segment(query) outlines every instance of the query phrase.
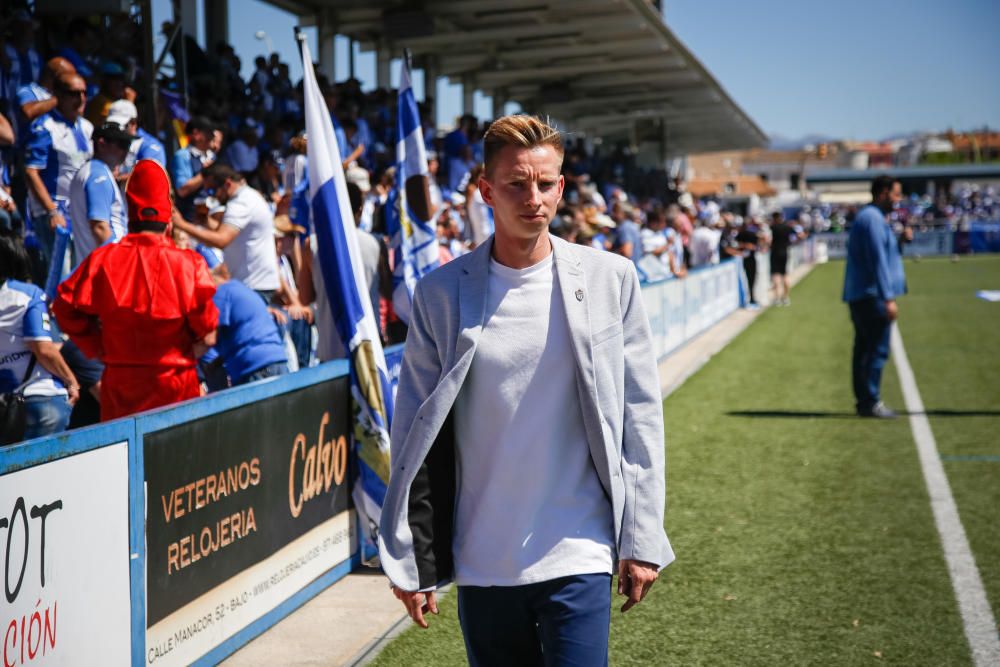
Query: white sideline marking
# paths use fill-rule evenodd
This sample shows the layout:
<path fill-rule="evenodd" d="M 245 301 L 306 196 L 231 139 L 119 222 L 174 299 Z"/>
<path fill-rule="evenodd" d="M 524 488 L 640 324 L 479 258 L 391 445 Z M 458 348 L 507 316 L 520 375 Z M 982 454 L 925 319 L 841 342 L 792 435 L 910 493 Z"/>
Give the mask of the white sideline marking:
<path fill-rule="evenodd" d="M 932 511 L 940 538 L 949 572 L 975 665 L 981 667 L 1000 665 L 1000 642 L 997 625 L 991 608 L 951 491 L 917 385 L 903 345 L 898 325 L 893 327 L 891 335 L 891 347 L 923 473 L 931 501 Z"/>

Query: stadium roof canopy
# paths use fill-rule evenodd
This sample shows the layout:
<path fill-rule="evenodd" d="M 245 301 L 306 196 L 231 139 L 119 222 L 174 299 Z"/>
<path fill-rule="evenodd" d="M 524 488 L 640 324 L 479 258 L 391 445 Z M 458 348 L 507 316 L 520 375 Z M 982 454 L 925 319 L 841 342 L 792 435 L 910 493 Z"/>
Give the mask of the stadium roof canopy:
<path fill-rule="evenodd" d="M 646 0 L 399 0 L 269 0 L 301 16 L 314 15 L 322 33 L 336 32 L 358 41 L 363 49 L 401 57 L 404 46 L 412 52 L 416 66 L 493 96 L 495 100 L 516 101 L 527 111 L 552 117 L 576 129 L 600 136 L 629 136 L 638 141 L 661 141 L 671 155 L 766 145 L 766 136 L 663 22 L 658 9 Z"/>

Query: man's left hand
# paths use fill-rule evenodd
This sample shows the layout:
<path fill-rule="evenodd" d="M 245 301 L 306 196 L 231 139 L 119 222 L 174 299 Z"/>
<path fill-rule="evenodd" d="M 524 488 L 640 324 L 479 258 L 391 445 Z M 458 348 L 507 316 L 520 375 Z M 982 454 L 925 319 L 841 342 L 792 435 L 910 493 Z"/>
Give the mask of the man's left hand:
<path fill-rule="evenodd" d="M 629 597 L 620 609 L 623 614 L 636 604 L 642 601 L 658 577 L 658 569 L 655 565 L 646 562 L 622 558 L 619 562 L 618 573 L 619 578 L 618 585 L 618 594 Z"/>

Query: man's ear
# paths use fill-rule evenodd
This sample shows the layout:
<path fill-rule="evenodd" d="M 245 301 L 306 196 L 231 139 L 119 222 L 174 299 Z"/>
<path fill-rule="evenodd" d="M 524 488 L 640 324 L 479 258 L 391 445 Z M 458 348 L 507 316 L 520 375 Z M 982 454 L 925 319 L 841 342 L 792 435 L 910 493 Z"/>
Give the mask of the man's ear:
<path fill-rule="evenodd" d="M 485 203 L 493 207 L 492 191 L 492 187 L 485 177 L 480 177 L 478 183 L 478 187 Z"/>

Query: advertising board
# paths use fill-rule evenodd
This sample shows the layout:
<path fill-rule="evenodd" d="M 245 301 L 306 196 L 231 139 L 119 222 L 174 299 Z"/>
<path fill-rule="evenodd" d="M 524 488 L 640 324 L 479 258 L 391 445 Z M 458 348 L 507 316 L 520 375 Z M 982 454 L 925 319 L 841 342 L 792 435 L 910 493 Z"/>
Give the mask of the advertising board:
<path fill-rule="evenodd" d="M 348 377 L 336 378 L 145 434 L 143 441 L 147 505 L 147 534 L 146 663 L 161 665 L 189 664 L 270 611 L 321 575 L 351 557 L 357 550 L 356 522 L 350 496 L 350 414 Z"/>
<path fill-rule="evenodd" d="M 127 442 L 121 442 L 23 469 L 0 476 L 0 553 L 4 553 L 0 576 L 4 581 L 4 596 L 0 602 L 0 664 L 10 667 L 24 665 L 129 665 L 131 649 L 130 617 L 128 455 Z"/>

